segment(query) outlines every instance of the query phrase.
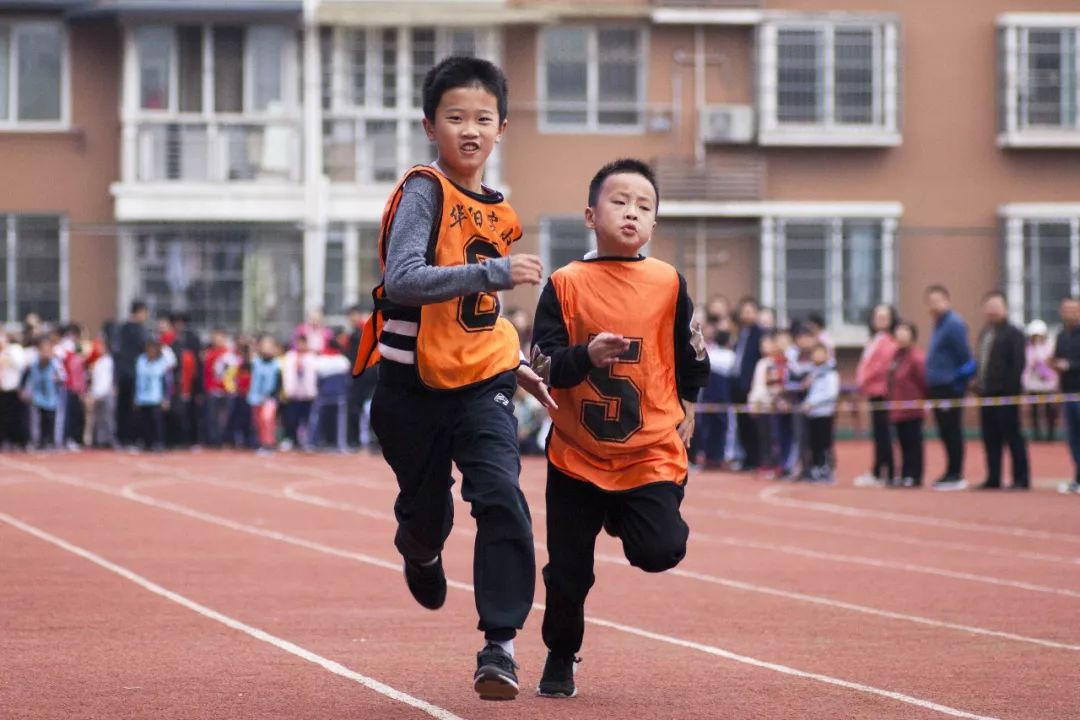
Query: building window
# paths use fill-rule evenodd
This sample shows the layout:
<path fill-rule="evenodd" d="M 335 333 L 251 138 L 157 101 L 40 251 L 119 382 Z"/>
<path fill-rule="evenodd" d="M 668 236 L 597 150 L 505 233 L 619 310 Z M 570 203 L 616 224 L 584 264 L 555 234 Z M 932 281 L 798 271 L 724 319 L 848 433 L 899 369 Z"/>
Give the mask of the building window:
<path fill-rule="evenodd" d="M 1016 217 L 1007 220 L 1005 252 L 1005 283 L 1014 320 L 1027 322 L 1036 318 L 1052 323 L 1058 318 L 1058 306 L 1063 297 L 1080 296 L 1080 214 L 1071 216 L 1030 218 Z"/>
<path fill-rule="evenodd" d="M 1015 24 L 1007 19 L 1000 33 L 1004 111 L 1002 144 L 1025 146 L 1080 145 L 1080 27 L 1075 20 L 1070 25 L 1054 15 L 1043 15 L 1039 24 Z M 1021 21 L 1034 23 L 1034 18 Z"/>
<path fill-rule="evenodd" d="M 27 127 L 56 126 L 66 122 L 67 106 L 67 88 L 66 35 L 62 23 L 44 21 L 12 22 L 0 21 L 0 127 Z"/>
<path fill-rule="evenodd" d="M 355 304 L 369 311 L 374 308 L 371 292 L 381 281 L 382 273 L 378 258 L 378 226 L 373 224 L 352 224 L 336 223 L 329 226 L 325 264 L 324 310 L 327 317 L 334 321 L 344 322 L 345 309 Z"/>
<path fill-rule="evenodd" d="M 254 226 L 206 227 L 189 226 L 143 232 L 135 230 L 136 296 L 145 299 L 153 315 L 179 310 L 190 315 L 193 324 L 203 331 L 219 326 L 235 331 L 270 332 L 284 338 L 301 319 L 302 297 L 302 243 L 298 233 L 290 229 Z"/>
<path fill-rule="evenodd" d="M 815 20 L 767 22 L 760 30 L 760 77 L 761 144 L 838 145 L 898 145 L 898 48 L 896 23 L 890 20 L 842 21 Z"/>
<path fill-rule="evenodd" d="M 187 25 L 183 26 L 139 26 L 131 33 L 138 87 L 134 91 L 132 112 L 137 116 L 135 139 L 125 146 L 125 154 L 135 159 L 124 171 L 138 181 L 251 182 L 299 181 L 300 155 L 299 101 L 296 89 L 295 37 L 288 27 L 271 25 L 244 27 Z"/>
<path fill-rule="evenodd" d="M 410 166 L 435 160 L 435 149 L 423 130 L 422 85 L 427 72 L 444 58 L 452 54 L 477 56 L 495 60 L 495 32 L 490 29 L 453 29 L 429 27 L 403 28 L 325 28 L 321 34 L 321 46 L 324 113 L 324 162 L 327 175 L 335 182 L 364 183 L 388 183 L 396 181 Z M 497 171 L 497 161 L 488 168 Z"/>
<path fill-rule="evenodd" d="M 63 218 L 56 216 L 24 215 L 0 215 L 0 324 L 20 322 L 30 313 L 36 313 L 43 321 L 61 321 L 67 319 L 66 228 Z"/>
<path fill-rule="evenodd" d="M 539 74 L 541 129 L 548 131 L 593 132 L 630 131 L 639 132 L 643 129 L 646 77 L 646 32 L 638 28 L 579 26 L 548 27 L 541 31 Z"/>
<path fill-rule="evenodd" d="M 579 216 L 570 217 L 546 217 L 541 219 L 541 256 L 545 269 L 549 274 L 573 261 L 582 259 L 587 253 L 596 248 L 595 236 L 593 232 L 585 227 L 583 219 Z"/>
<path fill-rule="evenodd" d="M 839 340 L 861 341 L 870 311 L 879 302 L 892 302 L 895 296 L 894 261 L 895 220 L 870 218 L 764 218 L 762 234 L 762 297 L 766 305 L 775 306 L 780 321 L 787 323 L 803 319 L 811 313 L 822 313 L 830 327 L 836 329 Z"/>

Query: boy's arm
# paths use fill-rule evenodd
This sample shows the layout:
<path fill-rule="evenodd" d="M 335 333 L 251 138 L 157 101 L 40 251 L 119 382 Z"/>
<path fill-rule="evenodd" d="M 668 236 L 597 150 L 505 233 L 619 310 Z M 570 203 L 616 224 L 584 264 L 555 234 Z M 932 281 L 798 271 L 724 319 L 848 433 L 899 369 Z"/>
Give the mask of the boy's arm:
<path fill-rule="evenodd" d="M 677 381 L 680 397 L 685 401 L 694 402 L 698 396 L 700 389 L 707 385 L 709 377 L 710 365 L 703 338 L 699 327 L 693 327 L 693 304 L 688 292 L 685 278 L 679 273 L 679 295 L 677 303 L 675 325 L 676 329 L 675 334 L 677 370 Z"/>
<path fill-rule="evenodd" d="M 418 306 L 437 303 L 482 292 L 492 292 L 513 288 L 510 257 L 499 258 L 476 264 L 443 267 L 429 264 L 428 253 L 432 238 L 439 231 L 442 200 L 441 187 L 436 180 L 418 174 L 406 181 L 389 233 L 384 283 L 387 296 L 392 302 L 408 306 Z"/>
<path fill-rule="evenodd" d="M 533 334 L 533 345 L 549 360 L 550 368 L 548 376 L 548 384 L 554 388 L 570 388 L 582 383 L 593 368 L 588 351 L 588 346 L 584 344 L 571 346 L 560 303 L 553 285 L 550 279 L 541 294 L 535 315 Z"/>

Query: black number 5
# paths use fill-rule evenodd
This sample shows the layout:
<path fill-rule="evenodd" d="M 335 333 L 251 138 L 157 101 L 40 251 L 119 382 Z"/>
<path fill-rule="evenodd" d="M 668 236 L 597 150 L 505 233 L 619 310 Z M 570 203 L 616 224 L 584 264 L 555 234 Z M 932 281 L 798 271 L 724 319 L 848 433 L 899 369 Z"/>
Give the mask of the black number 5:
<path fill-rule="evenodd" d="M 594 438 L 602 442 L 625 443 L 642 428 L 641 392 L 632 379 L 615 374 L 621 364 L 637 364 L 641 362 L 642 339 L 630 338 L 631 344 L 628 350 L 619 358 L 617 363 L 607 368 L 595 368 L 588 374 L 588 383 L 602 397 L 602 401 L 583 401 L 581 422 Z"/>
<path fill-rule="evenodd" d="M 501 311 L 501 304 L 497 294 L 483 292 L 460 298 L 458 305 L 458 322 L 468 332 L 486 332 L 495 327 Z M 481 236 L 474 236 L 465 246 L 466 264 L 478 264 L 486 260 L 502 257 L 494 244 Z"/>

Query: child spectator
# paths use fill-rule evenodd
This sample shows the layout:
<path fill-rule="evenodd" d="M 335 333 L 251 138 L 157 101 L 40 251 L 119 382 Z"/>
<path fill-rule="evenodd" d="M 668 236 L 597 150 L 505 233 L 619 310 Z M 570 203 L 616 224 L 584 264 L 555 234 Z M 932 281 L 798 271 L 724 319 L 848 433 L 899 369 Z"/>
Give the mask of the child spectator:
<path fill-rule="evenodd" d="M 787 361 L 784 384 L 785 403 L 793 408 L 797 408 L 805 401 L 814 366 L 812 358 L 813 349 L 817 343 L 815 333 L 805 325 L 797 325 L 794 330 L 794 344 L 787 350 Z M 785 414 L 783 418 L 790 427 L 791 445 L 788 455 L 784 460 L 783 478 L 792 478 L 798 470 L 801 479 L 806 480 L 810 479 L 810 468 L 809 447 L 805 416 L 797 411 L 789 415 Z"/>
<path fill-rule="evenodd" d="M 225 436 L 226 442 L 236 448 L 254 448 L 254 440 L 251 409 L 247 402 L 247 396 L 251 386 L 252 349 L 250 340 L 244 336 L 237 339 L 237 350 L 232 356 L 232 364 L 227 367 L 223 382 L 229 401 L 229 412 Z"/>
<path fill-rule="evenodd" d="M 1058 374 L 1051 365 L 1054 351 L 1054 343 L 1049 340 L 1047 324 L 1041 320 L 1033 320 L 1026 328 L 1028 343 L 1026 349 L 1026 362 L 1022 380 L 1024 394 L 1043 395 L 1058 392 L 1059 384 Z M 1031 405 L 1031 439 L 1049 442 L 1054 439 L 1058 408 L 1055 403 L 1036 403 Z M 1042 431 L 1042 418 L 1045 418 L 1045 435 Z"/>
<path fill-rule="evenodd" d="M 20 384 L 27 365 L 26 352 L 15 336 L 0 332 L 0 449 L 11 447 L 24 447 L 27 440 L 26 426 L 27 422 L 26 408 L 20 396 Z"/>
<path fill-rule="evenodd" d="M 825 346 L 829 355 L 830 360 L 835 361 L 835 344 L 827 330 L 824 316 L 815 312 L 807 315 L 804 323 L 812 334 L 817 342 Z"/>
<path fill-rule="evenodd" d="M 284 413 L 285 439 L 281 446 L 283 450 L 290 450 L 297 445 L 308 449 L 314 444 L 317 422 L 312 422 L 312 406 L 317 394 L 316 356 L 309 348 L 306 335 L 301 335 L 296 338 L 294 346 L 284 357 L 282 365 L 282 384 L 286 403 Z"/>
<path fill-rule="evenodd" d="M 83 442 L 86 424 L 85 400 L 88 384 L 84 351 L 82 340 L 82 328 L 77 324 L 71 324 L 65 329 L 61 343 L 63 350 L 62 360 L 65 371 L 65 410 L 64 443 L 69 450 L 77 450 Z"/>
<path fill-rule="evenodd" d="M 53 343 L 48 337 L 40 337 L 35 345 L 36 355 L 26 374 L 23 386 L 23 398 L 31 407 L 31 430 L 32 444 L 39 449 L 44 449 L 47 444 L 58 449 L 57 416 L 63 397 L 63 386 L 65 379 L 62 363 L 55 357 Z"/>
<path fill-rule="evenodd" d="M 270 453 L 276 445 L 277 396 L 281 383 L 281 370 L 275 341 L 270 336 L 263 336 L 259 342 L 258 354 L 252 362 L 250 388 L 246 398 L 254 419 L 260 453 Z"/>
<path fill-rule="evenodd" d="M 546 411 L 539 401 L 523 389 L 519 388 L 515 395 L 514 414 L 518 424 L 518 438 L 521 455 L 542 455 L 544 439 L 541 434 L 548 416 Z"/>
<path fill-rule="evenodd" d="M 761 340 L 761 357 L 756 365 L 748 400 L 749 405 L 756 424 L 761 461 L 760 474 L 767 479 L 774 479 L 782 468 L 774 430 L 776 405 L 782 389 L 783 377 L 783 368 L 776 362 L 777 344 L 775 338 L 770 334 L 764 334 Z"/>
<path fill-rule="evenodd" d="M 90 366 L 90 387 L 89 398 L 91 406 L 90 445 L 96 448 L 116 448 L 115 408 L 116 400 L 115 377 L 115 367 L 108 341 L 103 335 L 95 345 L 92 355 L 95 358 Z"/>
<path fill-rule="evenodd" d="M 145 352 L 137 358 L 135 369 L 135 399 L 136 421 L 140 444 L 144 450 L 160 451 L 164 449 L 164 413 L 168 408 L 168 398 L 171 391 L 169 362 L 163 353 L 161 342 L 154 337 L 147 341 Z"/>
<path fill-rule="evenodd" d="M 856 380 L 860 396 L 875 404 L 880 403 L 886 397 L 890 366 L 896 351 L 896 344 L 892 334 L 897 322 L 896 312 L 890 305 L 880 304 L 872 311 L 870 325 L 871 339 L 864 349 L 856 371 Z M 874 444 L 874 456 L 871 471 L 856 478 L 855 485 L 859 487 L 880 487 L 891 482 L 895 476 L 895 465 L 890 431 L 888 410 L 878 406 L 872 406 L 871 414 Z"/>
<path fill-rule="evenodd" d="M 699 399 L 700 403 L 725 405 L 731 402 L 731 387 L 735 361 L 735 353 L 729 346 L 731 338 L 731 322 L 727 315 L 713 309 L 716 303 L 711 303 L 703 332 L 706 340 L 706 349 L 710 363 L 710 372 L 707 386 L 703 388 Z M 729 424 L 728 410 L 698 413 L 696 439 L 693 449 L 702 451 L 704 458 L 704 466 L 709 469 L 719 469 L 724 462 Z"/>
<path fill-rule="evenodd" d="M 203 366 L 204 372 L 203 378 L 206 406 L 206 416 L 204 424 L 206 444 L 211 447 L 221 447 L 229 414 L 229 399 L 224 386 L 224 379 L 230 368 L 237 361 L 230 350 L 228 337 L 223 329 L 215 328 L 211 336 L 211 344 L 206 353 Z"/>
<path fill-rule="evenodd" d="M 918 329 L 912 323 L 900 322 L 895 329 L 896 350 L 890 366 L 887 397 L 889 401 L 913 402 L 920 403 L 911 407 L 892 408 L 889 412 L 891 421 L 895 428 L 901 451 L 901 476 L 891 482 L 891 486 L 908 488 L 921 487 L 924 473 L 923 452 L 923 425 L 926 412 L 921 403 L 927 399 L 929 393 L 925 372 L 925 353 L 915 344 Z"/>
<path fill-rule="evenodd" d="M 326 410 L 333 410 L 335 421 L 332 434 L 333 440 L 341 454 L 348 451 L 346 431 L 347 427 L 347 401 L 351 378 L 349 361 L 341 352 L 336 343 L 331 343 L 317 359 L 315 365 L 318 387 L 311 414 L 312 420 L 312 439 L 314 444 L 319 444 L 325 437 L 329 443 L 329 427 L 322 422 Z"/>
<path fill-rule="evenodd" d="M 823 484 L 835 484 L 836 480 L 831 465 L 831 458 L 833 443 L 834 418 L 840 388 L 839 375 L 829 355 L 829 348 L 823 343 L 818 342 L 813 348 L 811 358 L 814 367 L 807 380 L 807 394 L 803 404 L 806 418 L 806 426 L 810 457 L 810 482 Z"/>

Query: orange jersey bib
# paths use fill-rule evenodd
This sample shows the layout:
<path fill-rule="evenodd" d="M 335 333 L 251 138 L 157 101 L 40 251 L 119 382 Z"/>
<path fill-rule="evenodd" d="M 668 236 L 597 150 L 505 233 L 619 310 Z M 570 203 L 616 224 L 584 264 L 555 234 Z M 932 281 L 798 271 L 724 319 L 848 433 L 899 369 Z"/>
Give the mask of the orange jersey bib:
<path fill-rule="evenodd" d="M 559 300 L 571 345 L 587 343 L 602 331 L 619 333 L 631 341 L 631 346 L 618 363 L 609 368 L 591 370 L 586 381 L 573 388 L 552 391 L 560 410 L 552 412 L 553 428 L 548 445 L 548 459 L 564 473 L 611 491 L 627 490 L 654 482 L 684 482 L 688 471 L 688 455 L 676 429 L 685 417 L 676 382 L 675 322 L 680 284 L 676 269 L 660 261 L 648 258 L 636 261 L 605 260 L 573 263 L 552 274 L 551 280 Z"/>
<path fill-rule="evenodd" d="M 520 346 L 517 331 L 502 315 L 498 294 L 483 292 L 420 307 L 416 344 L 416 362 L 419 378 L 426 387 L 438 390 L 455 390 L 482 382 L 517 367 L 520 362 Z M 423 174 L 440 182 L 442 199 L 437 234 L 429 248 L 429 264 L 446 267 L 477 263 L 507 256 L 522 232 L 516 213 L 504 198 L 492 203 L 465 192 L 431 166 L 418 166 L 409 171 L 396 188 L 385 209 L 380 230 L 380 263 L 385 273 L 386 246 L 405 182 L 415 174 Z M 354 373 L 358 374 L 379 361 L 378 340 L 384 325 L 383 312 L 377 309 L 364 332 L 365 341 L 358 352 Z M 381 285 L 374 293 L 377 305 L 388 305 Z"/>

